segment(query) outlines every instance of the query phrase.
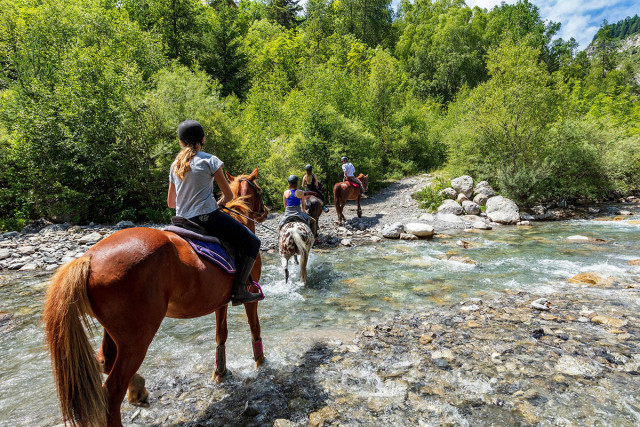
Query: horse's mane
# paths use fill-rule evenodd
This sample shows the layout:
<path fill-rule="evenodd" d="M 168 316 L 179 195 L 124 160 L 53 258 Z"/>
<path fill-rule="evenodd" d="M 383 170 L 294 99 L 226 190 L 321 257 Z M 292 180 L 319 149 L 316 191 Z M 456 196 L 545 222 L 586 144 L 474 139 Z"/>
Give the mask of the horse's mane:
<path fill-rule="evenodd" d="M 249 175 L 238 175 L 234 180 L 229 183 L 229 185 L 234 197 L 231 201 L 225 202 L 225 206 L 230 209 L 240 212 L 243 216 L 249 216 L 251 210 L 249 206 L 247 201 L 250 196 L 238 196 L 240 189 L 240 184 L 242 179 L 250 180 Z M 243 224 L 247 225 L 248 220 L 232 212 L 227 212 L 235 219 Z"/>
<path fill-rule="evenodd" d="M 357 178 L 358 179 L 362 180 L 360 179 L 365 178 L 365 174 L 361 173 L 360 173 Z"/>

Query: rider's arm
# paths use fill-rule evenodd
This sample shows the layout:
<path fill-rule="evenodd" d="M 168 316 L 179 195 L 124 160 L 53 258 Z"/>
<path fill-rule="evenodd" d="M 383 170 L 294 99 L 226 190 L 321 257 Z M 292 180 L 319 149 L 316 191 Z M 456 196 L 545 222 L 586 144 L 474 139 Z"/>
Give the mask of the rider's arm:
<path fill-rule="evenodd" d="M 286 200 L 288 196 L 287 197 L 287 192 L 290 190 L 285 190 L 285 192 L 283 194 L 283 205 L 286 209 Z"/>
<path fill-rule="evenodd" d="M 296 196 L 300 198 L 301 200 L 301 205 L 302 211 L 306 211 L 305 202 L 304 192 L 301 190 L 296 190 Z"/>
<path fill-rule="evenodd" d="M 167 203 L 168 207 L 171 208 L 176 208 L 176 190 L 175 186 L 171 181 L 170 183 L 168 192 Z"/>
<path fill-rule="evenodd" d="M 303 177 L 302 183 L 302 187 L 305 188 L 307 184 L 306 181 L 307 177 L 306 173 Z"/>
<path fill-rule="evenodd" d="M 224 197 L 224 201 L 228 202 L 233 199 L 233 194 L 227 181 L 222 167 L 219 167 L 214 174 L 214 178 L 219 188 L 222 192 Z"/>

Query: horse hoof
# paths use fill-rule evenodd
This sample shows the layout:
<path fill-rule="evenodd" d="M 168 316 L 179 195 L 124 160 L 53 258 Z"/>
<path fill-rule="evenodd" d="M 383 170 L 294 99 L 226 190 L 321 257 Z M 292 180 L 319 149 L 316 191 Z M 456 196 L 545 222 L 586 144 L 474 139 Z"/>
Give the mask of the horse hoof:
<path fill-rule="evenodd" d="M 220 373 L 222 374 L 214 372 L 213 379 L 216 383 L 217 384 L 219 384 L 223 382 L 227 377 L 231 376 L 231 372 L 228 369 L 224 371 L 226 372 Z"/>
<path fill-rule="evenodd" d="M 256 361 L 256 368 L 260 368 L 264 364 L 266 359 L 264 355 L 261 355 Z"/>

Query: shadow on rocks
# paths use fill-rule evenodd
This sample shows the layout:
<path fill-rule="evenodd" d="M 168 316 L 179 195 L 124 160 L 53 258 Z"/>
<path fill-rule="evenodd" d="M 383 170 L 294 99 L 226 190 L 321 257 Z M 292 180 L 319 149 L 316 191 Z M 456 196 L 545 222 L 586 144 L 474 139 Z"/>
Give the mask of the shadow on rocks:
<path fill-rule="evenodd" d="M 287 419 L 294 423 L 308 424 L 309 414 L 325 406 L 329 395 L 317 385 L 319 376 L 323 374 L 317 369 L 322 365 L 328 363 L 333 354 L 333 350 L 328 348 L 325 343 L 317 343 L 301 357 L 300 363 L 289 370 L 285 367 L 271 368 L 267 365 L 263 366 L 255 378 L 240 380 L 232 376 L 222 385 L 229 396 L 210 405 L 198 419 L 190 422 L 175 424 L 175 426 L 193 427 L 198 426 L 272 426 L 276 419 Z"/>

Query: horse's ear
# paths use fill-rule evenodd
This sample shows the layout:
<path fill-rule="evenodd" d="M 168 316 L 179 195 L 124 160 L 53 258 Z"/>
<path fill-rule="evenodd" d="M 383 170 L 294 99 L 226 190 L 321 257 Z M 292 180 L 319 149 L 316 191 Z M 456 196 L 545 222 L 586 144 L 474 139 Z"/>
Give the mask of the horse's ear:
<path fill-rule="evenodd" d="M 249 180 L 253 181 L 254 180 L 258 177 L 258 168 L 257 166 L 251 174 L 250 173 Z"/>
<path fill-rule="evenodd" d="M 234 180 L 235 178 L 225 170 L 225 175 L 228 181 L 230 182 Z"/>

